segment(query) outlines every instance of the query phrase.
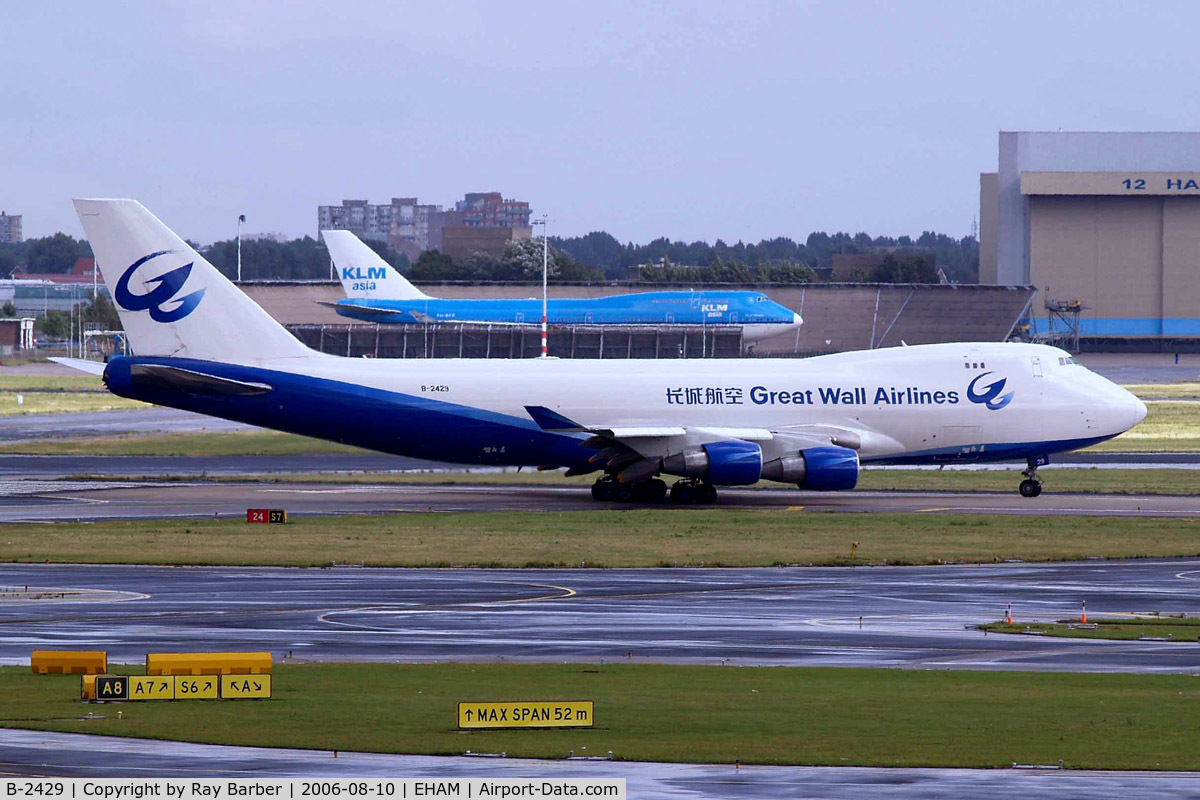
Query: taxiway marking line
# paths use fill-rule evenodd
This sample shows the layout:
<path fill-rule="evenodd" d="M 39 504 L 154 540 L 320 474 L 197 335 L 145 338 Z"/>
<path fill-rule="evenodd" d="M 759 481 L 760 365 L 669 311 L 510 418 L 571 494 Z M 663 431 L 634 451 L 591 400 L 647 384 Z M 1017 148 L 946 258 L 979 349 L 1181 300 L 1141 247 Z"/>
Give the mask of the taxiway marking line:
<path fill-rule="evenodd" d="M 533 584 L 518 582 L 497 581 L 496 583 L 503 583 L 511 585 L 524 586 L 553 589 L 564 593 L 562 594 L 550 595 L 528 598 L 521 598 L 505 600 L 487 601 L 482 604 L 489 605 L 514 604 L 565 599 L 578 595 L 577 591 L 568 587 L 548 584 Z"/>

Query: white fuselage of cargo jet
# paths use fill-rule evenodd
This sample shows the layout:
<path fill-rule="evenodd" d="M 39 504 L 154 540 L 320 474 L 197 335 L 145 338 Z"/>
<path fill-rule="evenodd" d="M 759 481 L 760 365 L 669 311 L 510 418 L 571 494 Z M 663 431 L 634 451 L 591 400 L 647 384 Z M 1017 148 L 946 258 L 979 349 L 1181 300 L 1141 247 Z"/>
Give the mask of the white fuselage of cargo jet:
<path fill-rule="evenodd" d="M 107 386 L 122 396 L 401 455 L 467 464 L 561 466 L 577 473 L 601 470 L 619 485 L 651 486 L 661 497 L 660 473 L 688 477 L 711 500 L 711 485 L 745 485 L 766 478 L 827 491 L 853 487 L 860 463 L 931 463 L 1025 460 L 1032 471 L 1055 453 L 1084 447 L 1127 431 L 1146 415 L 1145 405 L 1127 391 L 1081 366 L 1063 350 L 1034 344 L 939 344 L 845 353 L 804 359 L 594 360 L 402 360 L 356 359 L 319 354 L 302 345 L 141 205 L 129 200 L 81 200 L 78 209 L 137 356 L 113 359 L 103 371 Z"/>

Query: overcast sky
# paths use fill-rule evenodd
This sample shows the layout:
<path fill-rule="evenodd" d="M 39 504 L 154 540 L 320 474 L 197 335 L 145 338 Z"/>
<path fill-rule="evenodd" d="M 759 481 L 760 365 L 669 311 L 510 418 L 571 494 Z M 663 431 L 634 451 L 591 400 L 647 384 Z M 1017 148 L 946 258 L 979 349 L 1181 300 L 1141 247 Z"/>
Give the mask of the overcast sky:
<path fill-rule="evenodd" d="M 1197 130 L 1200 123 L 1198 3 L 774 2 L 386 2 L 276 2 L 221 0 L 173 4 L 145 2 L 19 2 L 5 3 L 0 88 L 0 210 L 23 214 L 27 238 L 62 230 L 82 236 L 69 199 L 76 196 L 127 196 L 139 199 L 182 235 L 204 242 L 233 237 L 238 213 L 248 215 L 246 230 L 315 235 L 316 206 L 358 197 L 381 203 L 400 195 L 448 205 L 468 191 L 500 191 L 550 215 L 552 235 L 576 235 L 599 229 L 640 244 L 654 237 L 736 241 L 784 235 L 801 239 L 813 230 L 913 234 L 929 229 L 965 236 L 978 212 L 978 173 L 996 168 L 998 130 Z"/>

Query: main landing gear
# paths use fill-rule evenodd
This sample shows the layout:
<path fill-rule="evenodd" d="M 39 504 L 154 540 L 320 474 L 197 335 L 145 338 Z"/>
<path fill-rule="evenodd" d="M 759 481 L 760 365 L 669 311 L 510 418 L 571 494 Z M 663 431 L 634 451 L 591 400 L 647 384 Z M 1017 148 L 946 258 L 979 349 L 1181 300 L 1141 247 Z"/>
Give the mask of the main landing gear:
<path fill-rule="evenodd" d="M 671 501 L 676 505 L 689 504 L 710 504 L 716 501 L 717 493 L 715 487 L 710 483 L 692 478 L 684 478 L 677 481 L 671 488 Z"/>
<path fill-rule="evenodd" d="M 655 503 L 662 501 L 668 493 L 668 486 L 663 480 L 656 478 L 629 483 L 621 483 L 613 476 L 607 475 L 596 480 L 591 489 L 593 499 L 602 502 L 632 502 Z M 710 504 L 715 502 L 717 494 L 715 487 L 710 483 L 696 479 L 682 478 L 674 483 L 670 490 L 671 502 L 676 505 L 693 504 Z"/>
<path fill-rule="evenodd" d="M 1028 463 L 1028 468 L 1021 474 L 1026 477 L 1019 485 L 1019 492 L 1023 497 L 1030 498 L 1039 496 L 1042 492 L 1042 481 L 1037 475 L 1037 467 L 1032 458 Z"/>
<path fill-rule="evenodd" d="M 667 484 L 658 478 L 628 483 L 618 482 L 614 476 L 607 475 L 600 478 L 593 484 L 591 491 L 593 499 L 599 501 L 634 502 L 658 502 L 664 499 L 668 490 Z"/>

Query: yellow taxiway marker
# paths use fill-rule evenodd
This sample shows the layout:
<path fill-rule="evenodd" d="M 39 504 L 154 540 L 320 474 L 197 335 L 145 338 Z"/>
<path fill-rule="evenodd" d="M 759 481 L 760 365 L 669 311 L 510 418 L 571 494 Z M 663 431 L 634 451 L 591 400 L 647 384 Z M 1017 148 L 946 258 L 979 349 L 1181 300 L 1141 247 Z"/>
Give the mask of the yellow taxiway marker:
<path fill-rule="evenodd" d="M 457 726 L 461 729 L 486 728 L 540 728 L 563 727 L 592 727 L 594 723 L 594 709 L 592 701 L 517 701 L 513 702 L 459 702 L 457 709 Z"/>

